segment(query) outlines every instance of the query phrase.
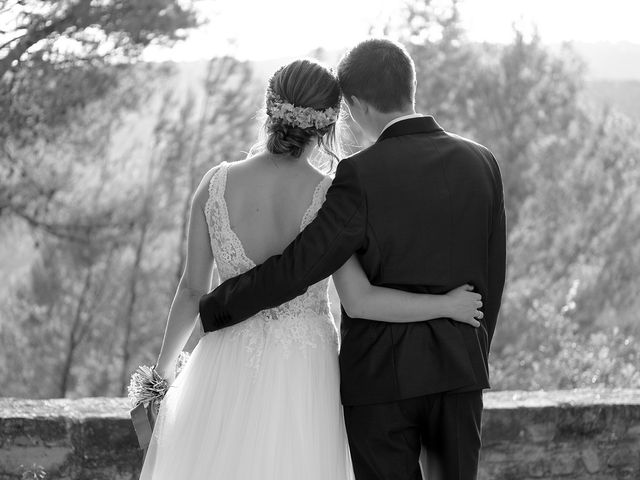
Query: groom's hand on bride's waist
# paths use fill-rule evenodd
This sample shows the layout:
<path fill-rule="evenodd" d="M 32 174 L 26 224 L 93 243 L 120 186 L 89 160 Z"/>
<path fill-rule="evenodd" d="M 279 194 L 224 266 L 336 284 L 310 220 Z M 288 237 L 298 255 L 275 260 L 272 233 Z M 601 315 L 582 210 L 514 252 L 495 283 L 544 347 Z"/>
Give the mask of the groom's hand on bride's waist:
<path fill-rule="evenodd" d="M 199 305 L 200 320 L 202 324 L 205 333 L 220 330 L 231 323 L 231 316 L 228 310 L 213 297 L 213 291 L 204 295 L 200 298 Z"/>

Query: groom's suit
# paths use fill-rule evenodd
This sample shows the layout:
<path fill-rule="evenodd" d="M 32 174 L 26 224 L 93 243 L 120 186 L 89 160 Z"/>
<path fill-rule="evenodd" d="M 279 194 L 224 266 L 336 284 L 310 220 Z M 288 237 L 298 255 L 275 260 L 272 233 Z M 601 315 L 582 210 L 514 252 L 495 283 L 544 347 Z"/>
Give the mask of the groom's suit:
<path fill-rule="evenodd" d="M 443 475 L 472 479 L 476 468 L 482 405 L 481 390 L 489 387 L 487 360 L 501 299 L 505 275 L 505 219 L 502 183 L 499 168 L 491 152 L 481 145 L 445 132 L 430 116 L 399 121 L 385 129 L 374 145 L 340 162 L 324 204 L 316 218 L 283 252 L 248 272 L 228 280 L 200 300 L 200 314 L 205 331 L 213 331 L 241 322 L 263 309 L 275 307 L 303 293 L 311 285 L 334 273 L 354 252 L 372 284 L 413 292 L 441 294 L 468 282 L 482 295 L 484 318 L 479 329 L 444 318 L 416 323 L 388 323 L 348 317 L 342 310 L 340 366 L 342 399 L 357 479 L 419 478 L 415 470 L 422 440 L 434 469 L 445 468 Z M 469 463 L 456 473 L 449 470 L 449 463 Z M 399 461 L 407 464 L 405 472 L 398 467 Z"/>

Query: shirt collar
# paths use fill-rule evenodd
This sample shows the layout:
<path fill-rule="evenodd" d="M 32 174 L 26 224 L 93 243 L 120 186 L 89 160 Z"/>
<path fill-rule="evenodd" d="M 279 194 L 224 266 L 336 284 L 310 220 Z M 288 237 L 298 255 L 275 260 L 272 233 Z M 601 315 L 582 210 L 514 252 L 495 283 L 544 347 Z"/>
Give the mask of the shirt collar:
<path fill-rule="evenodd" d="M 392 125 L 403 120 L 414 118 L 422 117 L 423 115 L 419 113 L 412 113 L 414 114 L 410 114 L 394 118 L 394 119 L 387 123 L 383 129 L 382 128 L 381 134 L 388 128 Z"/>
<path fill-rule="evenodd" d="M 383 131 L 377 140 L 379 142 L 389 138 L 422 133 L 426 133 L 445 132 L 442 128 L 435 120 L 432 116 L 424 115 L 419 117 L 398 121 Z"/>

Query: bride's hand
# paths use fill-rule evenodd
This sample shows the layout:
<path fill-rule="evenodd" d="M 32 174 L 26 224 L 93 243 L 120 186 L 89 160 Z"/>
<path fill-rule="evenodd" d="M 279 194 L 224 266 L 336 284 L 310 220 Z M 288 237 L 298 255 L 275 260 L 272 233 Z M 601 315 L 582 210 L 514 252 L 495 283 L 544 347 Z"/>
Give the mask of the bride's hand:
<path fill-rule="evenodd" d="M 160 376 L 166 380 L 169 386 L 171 386 L 175 380 L 175 373 L 170 371 L 172 370 L 162 364 L 160 358 L 156 364 L 156 370 Z"/>
<path fill-rule="evenodd" d="M 479 310 L 482 306 L 482 298 L 480 294 L 473 292 L 473 286 L 466 284 L 448 292 L 445 296 L 447 296 L 449 317 L 456 321 L 468 324 L 475 327 L 479 327 L 480 323 L 477 319 L 483 319 L 483 313 Z"/>

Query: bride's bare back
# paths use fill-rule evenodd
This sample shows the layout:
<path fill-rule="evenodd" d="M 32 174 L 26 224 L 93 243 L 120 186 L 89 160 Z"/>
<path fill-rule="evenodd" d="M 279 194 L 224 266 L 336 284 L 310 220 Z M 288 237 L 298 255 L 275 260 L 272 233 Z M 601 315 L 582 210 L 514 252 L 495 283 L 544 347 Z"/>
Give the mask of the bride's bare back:
<path fill-rule="evenodd" d="M 230 165 L 228 170 L 225 196 L 231 227 L 242 243 L 245 253 L 254 263 L 259 264 L 271 256 L 280 253 L 299 234 L 302 219 L 312 201 L 314 191 L 324 177 L 302 158 L 296 159 L 268 153 L 264 153 Z"/>

